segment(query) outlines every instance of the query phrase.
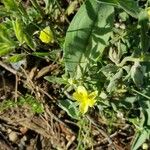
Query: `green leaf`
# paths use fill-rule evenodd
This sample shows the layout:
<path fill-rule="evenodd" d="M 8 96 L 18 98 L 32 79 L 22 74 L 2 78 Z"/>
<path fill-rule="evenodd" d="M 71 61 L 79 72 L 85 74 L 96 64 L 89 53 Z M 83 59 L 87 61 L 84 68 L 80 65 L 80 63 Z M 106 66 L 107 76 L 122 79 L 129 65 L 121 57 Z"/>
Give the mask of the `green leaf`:
<path fill-rule="evenodd" d="M 107 64 L 107 65 L 101 68 L 101 72 L 108 78 L 106 79 L 110 79 L 112 76 L 113 75 L 117 72 L 118 68 L 116 65 L 111 64 Z"/>
<path fill-rule="evenodd" d="M 10 15 L 14 16 L 18 18 L 19 17 L 24 17 L 24 19 L 29 19 L 29 18 L 25 9 L 23 6 L 21 1 L 15 0 L 2 0 L 2 2 L 4 5 L 6 9 L 9 13 L 9 15 Z"/>
<path fill-rule="evenodd" d="M 107 4 L 116 5 L 118 4 L 118 0 L 97 0 L 99 1 Z"/>
<path fill-rule="evenodd" d="M 0 14 L 0 18 L 5 17 L 9 15 L 9 11 L 8 13 L 5 8 L 3 7 L 5 6 L 0 6 L 0 11 L 1 9 Z"/>
<path fill-rule="evenodd" d="M 49 52 L 33 52 L 32 55 L 42 58 L 47 57 L 49 54 Z"/>
<path fill-rule="evenodd" d="M 100 3 L 93 0 L 87 0 L 81 7 L 75 16 L 70 25 L 66 35 L 64 46 L 64 59 L 66 67 L 66 73 L 70 74 L 71 77 L 80 78 L 81 78 L 83 73 L 86 71 L 88 64 L 91 60 L 97 61 L 99 57 L 101 57 L 109 39 L 112 33 L 113 22 L 114 10 L 113 6 L 109 6 L 105 4 Z"/>
<path fill-rule="evenodd" d="M 15 45 L 11 45 L 10 43 L 0 43 L 0 56 L 3 56 L 13 51 L 15 47 Z"/>
<path fill-rule="evenodd" d="M 42 10 L 40 5 L 39 4 L 37 0 L 32 0 L 31 3 L 37 12 L 42 16 L 44 16 L 43 10 Z"/>
<path fill-rule="evenodd" d="M 139 15 L 139 23 L 141 27 L 141 47 L 143 52 L 147 52 L 149 50 L 150 46 L 150 36 L 148 35 L 149 27 L 149 20 L 147 10 L 142 10 Z"/>
<path fill-rule="evenodd" d="M 123 69 L 119 69 L 117 73 L 115 75 L 110 78 L 110 81 L 107 87 L 107 90 L 109 93 L 113 91 L 117 88 L 117 84 L 120 78 L 121 79 L 123 75 Z"/>
<path fill-rule="evenodd" d="M 133 0 L 97 0 L 100 2 L 108 4 L 115 5 L 122 8 L 124 10 L 133 17 L 138 18 L 138 15 L 140 11 L 138 5 L 136 4 L 138 3 Z"/>
<path fill-rule="evenodd" d="M 53 83 L 57 84 L 55 83 L 60 84 L 67 84 L 67 80 L 66 82 L 63 78 L 61 78 L 54 76 L 45 76 L 44 79 L 52 83 Z"/>
<path fill-rule="evenodd" d="M 17 18 L 14 22 L 14 20 L 12 21 L 14 30 L 15 32 L 15 34 L 17 38 L 21 45 L 22 43 L 23 45 L 24 39 L 24 31 L 23 27 L 24 29 L 24 24 L 22 20 Z"/>
<path fill-rule="evenodd" d="M 140 12 L 139 8 L 137 4 L 138 3 L 133 0 L 119 0 L 119 6 L 129 14 L 133 17 L 138 18 L 139 12 Z"/>
<path fill-rule="evenodd" d="M 142 67 L 139 62 L 135 62 L 133 66 L 132 65 L 130 72 L 131 70 L 131 77 L 133 81 L 137 87 L 141 87 L 143 84 L 144 72 Z"/>
<path fill-rule="evenodd" d="M 18 9 L 16 0 L 2 0 L 3 4 L 4 2 L 5 8 L 9 11 L 14 11 L 14 12 Z"/>
<path fill-rule="evenodd" d="M 25 41 L 27 45 L 32 49 L 36 48 L 35 47 L 32 36 L 33 31 L 32 33 L 28 28 L 28 25 L 25 24 L 22 19 L 18 19 L 18 17 L 14 22 L 14 20 L 12 21 L 14 30 L 15 32 L 15 34 L 17 38 L 21 45 L 22 44 L 23 44 Z M 30 32 L 30 36 L 29 34 Z"/>
<path fill-rule="evenodd" d="M 75 103 L 69 100 L 62 100 L 60 101 L 59 102 L 59 107 L 60 107 L 65 111 L 66 111 L 69 116 L 75 119 L 79 119 L 79 111 L 76 106 Z"/>
<path fill-rule="evenodd" d="M 7 54 L 13 51 L 18 44 L 16 41 L 14 41 L 12 37 L 13 37 L 12 32 L 12 24 L 8 19 L 7 21 L 0 24 L 0 56 L 6 55 Z"/>
<path fill-rule="evenodd" d="M 135 138 L 134 139 L 134 140 L 131 147 L 132 150 L 136 150 L 144 143 L 147 138 L 149 138 L 149 136 L 148 132 L 144 129 L 143 130 L 137 133 Z"/>
<path fill-rule="evenodd" d="M 74 2 L 71 2 L 66 11 L 66 13 L 68 16 L 74 12 L 76 10 L 78 2 L 76 1 L 72 1 Z"/>
<path fill-rule="evenodd" d="M 35 43 L 33 41 L 32 35 L 30 35 L 27 33 L 24 34 L 24 39 L 27 45 L 33 50 L 35 49 Z"/>
<path fill-rule="evenodd" d="M 7 61 L 13 63 L 15 63 L 25 58 L 25 55 L 23 54 L 15 54 L 15 55 L 8 58 Z"/>

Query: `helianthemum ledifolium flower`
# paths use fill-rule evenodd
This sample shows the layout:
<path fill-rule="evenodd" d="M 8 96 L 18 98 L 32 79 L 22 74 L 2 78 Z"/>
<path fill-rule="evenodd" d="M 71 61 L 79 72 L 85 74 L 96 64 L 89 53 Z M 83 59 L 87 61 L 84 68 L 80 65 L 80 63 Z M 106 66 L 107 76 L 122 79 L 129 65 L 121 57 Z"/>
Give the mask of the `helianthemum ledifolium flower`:
<path fill-rule="evenodd" d="M 79 109 L 82 114 L 85 114 L 88 110 L 89 107 L 93 107 L 96 101 L 96 97 L 98 93 L 97 91 L 92 92 L 90 93 L 86 90 L 84 86 L 78 86 L 76 91 L 73 93 L 73 97 L 79 104 Z"/>
<path fill-rule="evenodd" d="M 50 43 L 53 43 L 54 41 L 54 37 L 52 32 L 49 26 L 45 27 L 42 31 L 40 31 L 39 39 L 44 43 L 48 43 L 46 44 Z"/>

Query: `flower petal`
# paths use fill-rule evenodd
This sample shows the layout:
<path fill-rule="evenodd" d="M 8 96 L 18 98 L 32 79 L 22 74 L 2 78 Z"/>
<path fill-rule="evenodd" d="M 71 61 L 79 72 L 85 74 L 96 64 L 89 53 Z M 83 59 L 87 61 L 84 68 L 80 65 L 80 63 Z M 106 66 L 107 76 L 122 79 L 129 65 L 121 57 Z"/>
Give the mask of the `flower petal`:
<path fill-rule="evenodd" d="M 88 101 L 88 105 L 91 107 L 93 107 L 96 101 L 95 99 L 89 99 Z"/>
<path fill-rule="evenodd" d="M 49 26 L 48 26 L 44 28 L 40 33 L 39 37 L 42 42 L 47 43 L 53 42 L 54 39 L 53 34 Z"/>
<path fill-rule="evenodd" d="M 80 112 L 83 114 L 85 114 L 88 110 L 88 106 L 89 108 L 88 103 L 80 103 L 79 108 Z"/>
<path fill-rule="evenodd" d="M 82 102 L 83 96 L 77 92 L 74 92 L 73 94 L 73 98 L 78 101 L 80 102 L 81 100 Z"/>
<path fill-rule="evenodd" d="M 95 99 L 98 94 L 98 91 L 93 91 L 95 92 L 90 93 L 88 96 L 89 99 Z"/>
<path fill-rule="evenodd" d="M 73 93 L 73 98 L 78 101 L 83 102 L 81 101 L 85 101 L 85 99 L 87 99 L 88 94 L 86 90 L 83 86 L 78 86 L 77 90 L 75 90 L 77 91 Z"/>
<path fill-rule="evenodd" d="M 78 86 L 77 88 L 77 92 L 85 97 L 87 97 L 88 94 L 87 91 L 84 86 Z"/>

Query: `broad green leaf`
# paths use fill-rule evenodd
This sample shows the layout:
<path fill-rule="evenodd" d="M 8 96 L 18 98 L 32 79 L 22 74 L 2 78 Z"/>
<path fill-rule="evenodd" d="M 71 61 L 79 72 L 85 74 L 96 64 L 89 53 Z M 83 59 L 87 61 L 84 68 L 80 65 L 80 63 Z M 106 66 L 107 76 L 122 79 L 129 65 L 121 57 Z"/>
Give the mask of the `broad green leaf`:
<path fill-rule="evenodd" d="M 133 0 L 97 0 L 97 1 L 108 4 L 113 5 L 115 5 L 123 9 L 124 10 L 133 17 L 138 18 L 138 15 L 140 11 L 138 5 L 136 4 L 138 3 Z"/>
<path fill-rule="evenodd" d="M 62 100 L 60 101 L 59 102 L 59 107 L 60 107 L 65 111 L 66 111 L 69 116 L 75 119 L 79 119 L 79 111 L 76 106 L 75 103 L 69 100 Z"/>
<path fill-rule="evenodd" d="M 86 70 L 89 62 L 93 60 L 96 61 L 102 56 L 104 49 L 107 45 L 107 43 L 112 33 L 113 22 L 114 10 L 113 6 L 111 6 L 97 2 L 93 0 L 87 0 L 81 7 L 75 16 L 70 25 L 66 35 L 64 46 L 64 59 L 66 68 L 66 73 L 70 74 L 71 77 L 80 78 L 82 77 L 82 75 Z"/>
<path fill-rule="evenodd" d="M 15 63 L 25 58 L 25 55 L 23 54 L 15 54 L 15 55 L 8 58 L 7 61 L 13 63 Z"/>
<path fill-rule="evenodd" d="M 123 9 L 129 14 L 133 17 L 138 18 L 139 12 L 140 12 L 139 8 L 137 4 L 138 3 L 133 0 L 119 0 L 119 6 Z"/>
<path fill-rule="evenodd" d="M 148 33 L 149 31 L 149 20 L 147 10 L 142 10 L 139 15 L 139 23 L 141 27 L 141 47 L 143 52 L 147 52 L 149 50 L 150 46 L 150 37 Z"/>

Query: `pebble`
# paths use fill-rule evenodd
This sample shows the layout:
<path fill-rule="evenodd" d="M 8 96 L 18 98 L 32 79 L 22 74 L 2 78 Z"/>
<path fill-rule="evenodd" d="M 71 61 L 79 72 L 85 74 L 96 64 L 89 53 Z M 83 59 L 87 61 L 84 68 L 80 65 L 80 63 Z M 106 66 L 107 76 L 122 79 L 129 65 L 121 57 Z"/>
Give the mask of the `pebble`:
<path fill-rule="evenodd" d="M 12 131 L 13 132 L 10 132 L 8 136 L 9 136 L 9 140 L 13 142 L 16 142 L 18 140 L 18 136 L 16 132 Z"/>

